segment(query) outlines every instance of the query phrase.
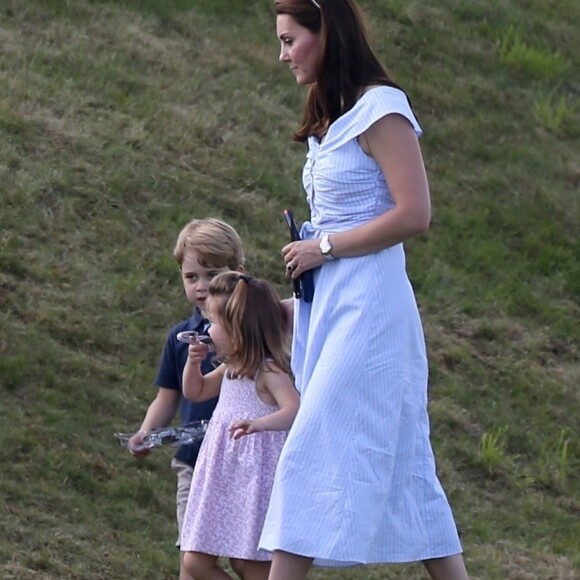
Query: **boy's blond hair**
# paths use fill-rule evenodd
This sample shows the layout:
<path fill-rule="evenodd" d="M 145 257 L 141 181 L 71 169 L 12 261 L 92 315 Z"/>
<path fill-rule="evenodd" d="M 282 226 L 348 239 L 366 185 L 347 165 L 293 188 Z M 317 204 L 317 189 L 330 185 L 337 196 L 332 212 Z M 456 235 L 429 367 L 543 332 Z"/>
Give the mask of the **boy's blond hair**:
<path fill-rule="evenodd" d="M 244 264 L 244 255 L 242 242 L 239 235 L 233 227 L 218 218 L 206 218 L 204 219 L 194 219 L 185 226 L 179 234 L 173 254 L 180 267 L 181 267 L 188 250 L 194 251 L 201 266 L 205 268 L 221 268 L 226 267 L 232 270 L 239 270 Z"/>

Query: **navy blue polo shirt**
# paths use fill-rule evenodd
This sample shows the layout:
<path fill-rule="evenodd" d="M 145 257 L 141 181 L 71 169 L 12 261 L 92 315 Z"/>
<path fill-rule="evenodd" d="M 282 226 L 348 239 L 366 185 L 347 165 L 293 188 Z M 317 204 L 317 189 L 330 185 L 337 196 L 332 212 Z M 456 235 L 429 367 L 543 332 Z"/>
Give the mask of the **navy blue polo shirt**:
<path fill-rule="evenodd" d="M 196 309 L 191 318 L 176 325 L 169 331 L 157 375 L 155 379 L 155 385 L 161 388 L 177 390 L 181 393 L 180 410 L 180 424 L 185 425 L 194 421 L 210 419 L 217 402 L 217 397 L 200 403 L 191 402 L 183 396 L 182 379 L 183 371 L 188 355 L 188 344 L 178 341 L 176 337 L 179 332 L 190 330 L 194 330 L 200 333 L 207 333 L 208 321 L 203 318 L 200 311 Z M 187 445 L 180 446 L 175 454 L 175 458 L 193 467 L 198 455 L 201 441 Z M 201 365 L 202 374 L 210 372 L 214 368 L 209 357 Z"/>

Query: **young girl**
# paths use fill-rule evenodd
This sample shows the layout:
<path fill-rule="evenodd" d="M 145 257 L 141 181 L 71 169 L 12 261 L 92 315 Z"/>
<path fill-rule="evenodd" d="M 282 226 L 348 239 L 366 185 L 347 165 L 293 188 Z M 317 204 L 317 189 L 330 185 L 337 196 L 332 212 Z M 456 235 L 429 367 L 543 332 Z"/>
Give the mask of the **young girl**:
<path fill-rule="evenodd" d="M 257 547 L 269 501 L 276 466 L 286 435 L 298 410 L 299 398 L 290 378 L 285 314 L 278 297 L 269 283 L 234 272 L 227 272 L 217 276 L 210 284 L 207 308 L 211 325 L 209 333 L 222 364 L 209 374 L 202 375 L 200 365 L 207 355 L 208 345 L 191 344 L 183 376 L 183 390 L 186 397 L 197 402 L 220 396 L 204 439 L 194 473 L 183 526 L 181 548 L 184 553 L 184 566 L 196 580 L 231 579 L 230 575 L 218 566 L 218 557 L 229 557 L 233 567 L 249 580 L 267 580 L 272 554 Z"/>

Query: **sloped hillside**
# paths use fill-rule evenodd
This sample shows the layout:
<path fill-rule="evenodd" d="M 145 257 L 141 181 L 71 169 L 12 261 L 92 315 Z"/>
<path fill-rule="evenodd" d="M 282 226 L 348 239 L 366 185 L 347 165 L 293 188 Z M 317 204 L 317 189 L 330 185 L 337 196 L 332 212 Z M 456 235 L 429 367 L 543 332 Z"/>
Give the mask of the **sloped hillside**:
<path fill-rule="evenodd" d="M 188 314 L 171 252 L 178 229 L 192 217 L 219 216 L 236 225 L 247 244 L 248 270 L 272 280 L 283 294 L 290 294 L 278 252 L 287 237 L 280 210 L 291 205 L 301 220 L 307 216 L 299 179 L 304 150 L 290 139 L 300 118 L 303 93 L 277 59 L 278 49 L 269 0 L 197 0 L 4 0 L 0 6 L 0 477 L 0 577 L 7 579 L 170 579 L 176 577 L 173 512 L 174 477 L 169 470 L 170 450 L 162 449 L 140 464 L 121 450 L 112 433 L 136 428 L 154 391 L 151 385 L 167 328 Z M 433 439 L 441 477 L 456 513 L 472 578 L 484 580 L 572 579 L 580 576 L 580 419 L 580 104 L 580 4 L 575 0 L 361 0 L 378 54 L 409 93 L 425 132 L 422 142 L 433 194 L 433 224 L 429 233 L 407 244 L 409 270 L 423 313 L 431 360 L 431 410 Z M 425 579 L 420 565 L 311 572 L 312 579 Z"/>

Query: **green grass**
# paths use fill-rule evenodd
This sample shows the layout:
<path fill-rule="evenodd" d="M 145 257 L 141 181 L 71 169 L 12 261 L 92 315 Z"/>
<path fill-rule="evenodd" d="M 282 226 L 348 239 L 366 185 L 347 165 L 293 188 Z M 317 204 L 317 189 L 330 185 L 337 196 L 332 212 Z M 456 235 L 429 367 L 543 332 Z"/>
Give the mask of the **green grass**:
<path fill-rule="evenodd" d="M 150 387 L 167 328 L 188 313 L 171 251 L 179 228 L 192 217 L 219 216 L 236 225 L 247 244 L 248 271 L 271 279 L 283 294 L 289 293 L 278 251 L 287 238 L 280 211 L 291 205 L 300 220 L 307 216 L 299 179 L 304 150 L 290 141 L 301 114 L 303 93 L 280 63 L 269 1 L 185 0 L 6 0 L 0 7 L 0 442 L 0 522 L 0 577 L 8 579 L 168 579 L 176 577 L 173 511 L 174 478 L 169 470 L 170 450 L 161 450 L 139 464 L 119 448 L 112 433 L 136 428 L 155 390 Z M 407 243 L 409 270 L 423 314 L 431 361 L 430 403 L 433 439 L 440 475 L 454 508 L 472 578 L 499 580 L 573 579 L 580 574 L 580 484 L 580 243 L 580 121 L 578 68 L 580 4 L 574 0 L 457 0 L 407 1 L 365 0 L 363 4 L 377 51 L 400 83 L 407 87 L 425 132 L 422 142 L 434 202 L 431 232 Z M 426 579 L 420 564 L 310 572 L 314 580 Z"/>

